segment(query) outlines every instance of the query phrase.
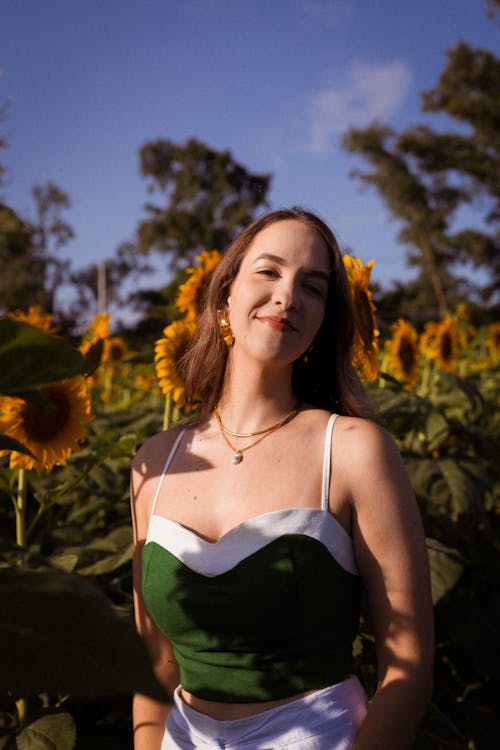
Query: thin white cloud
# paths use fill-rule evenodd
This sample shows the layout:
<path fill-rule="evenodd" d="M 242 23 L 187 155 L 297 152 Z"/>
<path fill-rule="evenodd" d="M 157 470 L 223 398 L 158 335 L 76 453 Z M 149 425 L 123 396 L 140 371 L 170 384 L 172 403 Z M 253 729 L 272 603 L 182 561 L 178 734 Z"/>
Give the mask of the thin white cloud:
<path fill-rule="evenodd" d="M 308 146 L 311 151 L 319 153 L 327 151 L 331 147 L 333 137 L 351 126 L 363 126 L 376 118 L 383 120 L 390 118 L 399 108 L 408 93 L 412 80 L 411 72 L 405 62 L 395 61 L 386 64 L 372 65 L 362 62 L 355 63 L 343 84 L 320 90 L 311 95 Z"/>
<path fill-rule="evenodd" d="M 335 27 L 342 26 L 356 15 L 356 10 L 352 0 L 288 0 L 290 6 L 292 10 L 301 24 L 316 29 L 318 24 L 331 28 Z"/>

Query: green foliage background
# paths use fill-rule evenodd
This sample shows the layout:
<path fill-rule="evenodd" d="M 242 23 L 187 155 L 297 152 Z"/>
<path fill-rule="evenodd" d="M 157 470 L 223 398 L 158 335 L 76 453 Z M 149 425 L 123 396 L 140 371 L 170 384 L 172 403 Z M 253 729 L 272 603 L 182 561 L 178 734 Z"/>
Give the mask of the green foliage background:
<path fill-rule="evenodd" d="M 7 457 L 0 460 L 0 594 L 3 613 L 0 628 L 0 748 L 131 748 L 130 695 L 135 689 L 159 696 L 145 653 L 134 633 L 132 618 L 131 564 L 132 545 L 128 490 L 129 463 L 140 442 L 161 429 L 164 402 L 158 391 L 133 386 L 133 373 L 152 369 L 151 352 L 130 354 L 126 371 L 115 370 L 111 391 L 94 390 L 94 414 L 85 443 L 64 468 L 31 479 L 27 518 L 28 544 L 24 551 L 15 544 L 12 499 L 15 495 L 16 471 L 8 468 Z M 437 634 L 435 695 L 415 746 L 419 750 L 457 749 L 484 750 L 492 748 L 499 730 L 495 707 L 499 699 L 497 658 L 500 615 L 497 588 L 499 564 L 496 530 L 500 487 L 498 468 L 500 422 L 497 411 L 500 376 L 498 365 L 464 379 L 438 370 L 431 372 L 419 393 L 406 391 L 389 375 L 368 388 L 380 420 L 396 438 L 415 488 L 428 536 Z M 45 340 L 56 377 L 75 370 L 77 353 L 59 339 L 54 355 L 54 339 L 26 326 L 11 323 L 0 329 L 0 358 L 7 342 L 13 357 L 29 339 L 32 330 L 34 346 Z M 368 619 L 364 619 L 356 647 L 356 667 L 369 692 L 375 688 L 373 645 Z M 34 384 L 28 369 L 24 388 L 22 371 L 18 374 L 17 389 L 24 392 Z M 10 389 L 7 371 L 0 370 L 0 394 Z M 13 327 L 22 335 L 9 339 Z"/>

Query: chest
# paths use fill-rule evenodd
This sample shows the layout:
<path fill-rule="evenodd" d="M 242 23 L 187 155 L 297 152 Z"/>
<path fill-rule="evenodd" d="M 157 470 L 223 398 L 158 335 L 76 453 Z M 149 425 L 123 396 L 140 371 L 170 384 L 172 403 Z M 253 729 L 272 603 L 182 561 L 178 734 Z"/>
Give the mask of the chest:
<path fill-rule="evenodd" d="M 235 466 L 231 460 L 233 454 L 227 445 L 209 436 L 186 433 L 160 486 L 155 513 L 183 525 L 208 541 L 215 541 L 240 523 L 264 513 L 291 508 L 320 509 L 322 500 L 323 444 L 315 440 L 290 441 L 279 435 L 274 436 L 274 440 L 262 443 L 243 451 L 243 460 Z M 349 532 L 350 522 L 350 507 L 344 492 L 332 482 L 330 488 L 330 509 L 344 529 Z M 236 448 L 244 447 L 248 441 L 239 441 Z"/>

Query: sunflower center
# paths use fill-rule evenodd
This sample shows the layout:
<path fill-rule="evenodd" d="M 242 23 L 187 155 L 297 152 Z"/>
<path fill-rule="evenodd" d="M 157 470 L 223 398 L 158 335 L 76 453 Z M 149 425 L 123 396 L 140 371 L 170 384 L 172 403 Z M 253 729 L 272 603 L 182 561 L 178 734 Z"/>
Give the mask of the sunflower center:
<path fill-rule="evenodd" d="M 373 317 L 373 313 L 368 296 L 363 291 L 359 291 L 356 295 L 356 307 L 358 318 L 358 329 L 363 342 L 366 347 L 372 346 L 374 341 L 375 333 Z"/>
<path fill-rule="evenodd" d="M 119 344 L 111 344 L 109 351 L 109 357 L 111 361 L 119 361 L 123 358 L 124 352 L 122 346 Z"/>
<path fill-rule="evenodd" d="M 452 338 L 449 332 L 447 330 L 442 334 L 440 343 L 441 357 L 444 362 L 448 362 L 451 360 L 453 352 L 453 343 Z"/>
<path fill-rule="evenodd" d="M 400 341 L 397 353 L 403 372 L 407 375 L 412 375 L 416 360 L 415 348 L 410 340 L 405 336 L 403 336 Z"/>
<path fill-rule="evenodd" d="M 23 412 L 23 417 L 24 427 L 29 438 L 34 441 L 42 443 L 51 439 L 56 436 L 67 423 L 71 408 L 70 401 L 64 393 L 59 391 L 42 391 L 43 396 L 43 400 L 26 402 Z"/>

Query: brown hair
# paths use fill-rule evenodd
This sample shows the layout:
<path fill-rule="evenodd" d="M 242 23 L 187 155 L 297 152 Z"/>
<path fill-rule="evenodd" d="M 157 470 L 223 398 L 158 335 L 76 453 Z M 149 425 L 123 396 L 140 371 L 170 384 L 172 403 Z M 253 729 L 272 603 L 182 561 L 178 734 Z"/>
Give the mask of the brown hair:
<path fill-rule="evenodd" d="M 292 390 L 301 399 L 317 407 L 350 416 L 367 416 L 371 411 L 358 378 L 351 364 L 351 350 L 354 328 L 351 294 L 340 250 L 333 233 L 319 217 L 299 207 L 288 209 L 279 209 L 263 215 L 256 219 L 232 242 L 215 271 L 211 280 L 204 309 L 199 321 L 194 341 L 181 362 L 181 371 L 184 377 L 188 403 L 201 400 L 203 413 L 211 411 L 217 404 L 221 396 L 228 352 L 218 327 L 217 310 L 225 309 L 233 280 L 237 275 L 242 261 L 250 244 L 259 232 L 271 224 L 286 220 L 297 220 L 312 227 L 320 234 L 329 252 L 331 277 L 325 307 L 324 320 L 307 355 L 307 361 L 302 357 L 293 363 Z"/>

